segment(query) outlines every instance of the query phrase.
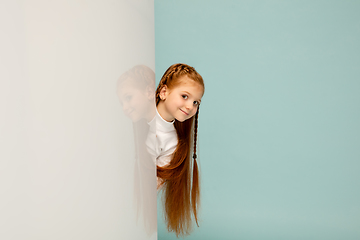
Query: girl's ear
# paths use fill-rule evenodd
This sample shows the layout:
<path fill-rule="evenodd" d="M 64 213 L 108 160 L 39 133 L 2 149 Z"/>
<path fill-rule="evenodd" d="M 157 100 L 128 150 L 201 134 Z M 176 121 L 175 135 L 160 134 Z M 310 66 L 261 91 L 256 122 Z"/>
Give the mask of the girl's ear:
<path fill-rule="evenodd" d="M 161 89 L 159 95 L 159 96 L 161 100 L 165 100 L 167 96 L 169 91 L 166 85 L 164 85 Z"/>

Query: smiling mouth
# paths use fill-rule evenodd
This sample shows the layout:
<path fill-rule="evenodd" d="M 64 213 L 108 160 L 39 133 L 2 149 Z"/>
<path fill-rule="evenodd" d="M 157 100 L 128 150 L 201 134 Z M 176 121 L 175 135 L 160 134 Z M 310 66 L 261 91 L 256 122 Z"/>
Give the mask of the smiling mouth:
<path fill-rule="evenodd" d="M 184 111 L 181 109 L 180 109 L 185 115 L 190 115 Z"/>

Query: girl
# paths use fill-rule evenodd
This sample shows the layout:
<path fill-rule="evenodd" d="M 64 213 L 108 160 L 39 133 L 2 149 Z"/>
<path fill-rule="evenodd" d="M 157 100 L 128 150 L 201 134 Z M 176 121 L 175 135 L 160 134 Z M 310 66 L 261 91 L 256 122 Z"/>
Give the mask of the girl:
<path fill-rule="evenodd" d="M 199 178 L 196 151 L 196 147 L 199 107 L 204 91 L 204 83 L 201 76 L 194 68 L 187 65 L 178 63 L 173 65 L 168 68 L 162 77 L 156 92 L 156 114 L 154 118 L 150 123 L 149 135 L 147 141 L 148 152 L 155 158 L 157 166 L 158 188 L 162 189 L 164 193 L 164 207 L 165 219 L 169 231 L 174 231 L 177 236 L 189 234 L 191 228 L 192 214 L 198 226 L 197 216 L 199 203 Z"/>

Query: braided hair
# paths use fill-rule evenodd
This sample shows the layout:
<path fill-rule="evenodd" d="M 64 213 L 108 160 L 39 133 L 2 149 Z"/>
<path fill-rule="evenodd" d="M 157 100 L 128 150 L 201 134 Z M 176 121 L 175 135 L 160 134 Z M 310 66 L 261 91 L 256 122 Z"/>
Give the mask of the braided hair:
<path fill-rule="evenodd" d="M 190 233 L 192 226 L 192 219 L 193 217 L 198 227 L 198 213 L 200 192 L 199 183 L 199 173 L 196 153 L 199 105 L 196 114 L 192 117 L 182 122 L 175 120 L 174 125 L 178 138 L 178 144 L 173 154 L 169 165 L 162 167 L 157 166 L 157 176 L 161 179 L 162 187 L 164 194 L 164 212 L 168 230 L 175 232 L 177 236 L 182 235 L 186 235 Z M 204 88 L 204 83 L 201 75 L 197 73 L 195 69 L 188 65 L 179 63 L 173 65 L 168 68 L 162 77 L 156 91 L 156 106 L 161 101 L 160 96 L 160 92 L 165 86 L 171 89 L 182 82 L 178 80 L 183 76 L 186 76 L 199 84 Z"/>

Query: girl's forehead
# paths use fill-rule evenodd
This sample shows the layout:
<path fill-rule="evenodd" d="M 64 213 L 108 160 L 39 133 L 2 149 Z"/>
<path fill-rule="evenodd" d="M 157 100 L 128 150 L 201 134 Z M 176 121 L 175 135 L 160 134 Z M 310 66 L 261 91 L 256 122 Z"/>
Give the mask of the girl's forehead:
<path fill-rule="evenodd" d="M 192 79 L 186 76 L 184 76 L 180 78 L 177 81 L 177 83 L 175 87 L 178 88 L 185 87 L 183 88 L 188 87 L 199 88 L 203 90 L 204 89 L 203 85 Z"/>
<path fill-rule="evenodd" d="M 191 81 L 183 81 L 179 83 L 172 89 L 170 89 L 170 91 L 175 89 L 180 92 L 183 92 L 188 93 L 192 95 L 194 95 L 194 97 L 201 99 L 204 93 L 204 89 L 202 85 L 197 82 L 193 80 L 189 80 Z"/>
<path fill-rule="evenodd" d="M 182 89 L 191 89 L 196 91 L 200 91 L 203 92 L 203 86 L 198 83 L 194 81 L 193 82 L 183 83 L 181 83 L 175 86 L 175 88 Z"/>

